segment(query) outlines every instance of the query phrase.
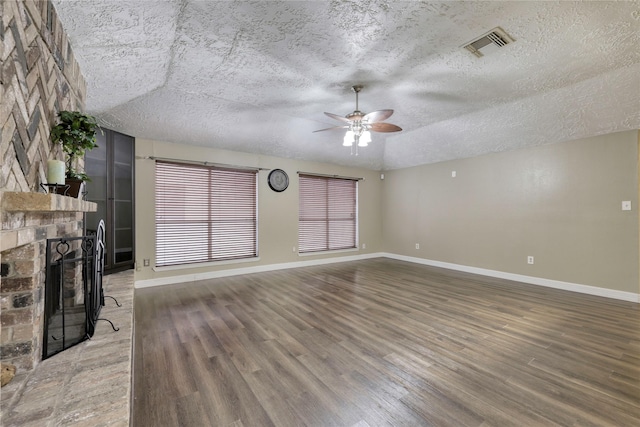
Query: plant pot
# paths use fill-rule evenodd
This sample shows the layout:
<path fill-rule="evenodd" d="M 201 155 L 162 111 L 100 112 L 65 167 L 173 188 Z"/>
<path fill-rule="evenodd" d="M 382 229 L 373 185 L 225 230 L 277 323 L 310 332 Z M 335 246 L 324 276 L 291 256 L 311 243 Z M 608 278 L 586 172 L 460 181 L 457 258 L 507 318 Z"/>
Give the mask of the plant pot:
<path fill-rule="evenodd" d="M 71 197 L 78 198 L 82 193 L 84 186 L 84 181 L 77 179 L 71 179 L 67 178 L 65 181 L 65 185 L 68 185 L 69 187 L 65 194 L 65 187 L 56 187 L 56 194 L 62 194 Z"/>

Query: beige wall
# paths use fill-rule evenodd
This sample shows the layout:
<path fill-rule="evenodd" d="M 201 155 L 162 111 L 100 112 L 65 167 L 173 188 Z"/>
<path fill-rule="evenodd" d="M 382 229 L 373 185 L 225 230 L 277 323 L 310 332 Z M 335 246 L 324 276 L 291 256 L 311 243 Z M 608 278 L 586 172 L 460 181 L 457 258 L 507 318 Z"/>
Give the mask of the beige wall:
<path fill-rule="evenodd" d="M 378 172 L 302 161 L 140 139 L 136 139 L 136 257 L 138 265 L 136 280 L 157 279 L 223 270 L 383 252 L 455 264 L 640 294 L 639 265 L 639 176 L 638 171 L 640 136 L 639 131 L 629 131 L 581 140 L 385 172 L 385 181 L 380 181 Z M 259 261 L 163 271 L 141 266 L 144 258 L 154 261 L 154 202 L 153 193 L 154 161 L 139 158 L 147 156 L 175 158 L 268 168 L 283 168 L 290 176 L 290 187 L 283 193 L 271 192 L 266 182 L 268 171 L 261 171 L 259 179 Z M 301 257 L 292 251 L 297 242 L 298 185 L 296 171 L 364 177 L 359 185 L 360 205 L 360 244 L 366 243 L 367 249 L 351 253 L 340 253 Z M 632 211 L 621 211 L 622 200 L 632 200 Z M 526 261 L 528 255 L 535 256 L 535 265 L 528 265 Z"/>
<path fill-rule="evenodd" d="M 629 131 L 604 136 L 386 172 L 383 184 L 383 238 L 385 251 L 401 255 L 636 293 L 639 293 L 638 190 L 638 131 Z M 632 200 L 632 211 L 621 211 L 622 200 Z M 527 265 L 528 255 L 535 256 L 535 265 Z M 452 171 L 456 171 L 458 177 L 452 178 Z"/>
<path fill-rule="evenodd" d="M 380 210 L 382 184 L 376 171 L 347 168 L 338 166 L 200 147 L 140 139 L 136 139 L 136 223 L 136 255 L 137 265 L 136 280 L 144 280 L 203 273 L 212 271 L 305 261 L 323 258 L 373 253 L 382 251 L 381 225 L 382 221 Z M 143 267 L 143 259 L 150 259 L 153 267 L 155 250 L 154 197 L 154 161 L 140 158 L 149 156 L 204 161 L 244 166 L 259 167 L 271 169 L 278 168 L 285 170 L 289 176 L 290 182 L 288 189 L 280 193 L 273 192 L 267 185 L 268 170 L 260 171 L 258 193 L 259 237 L 259 261 L 236 264 L 228 264 L 168 271 L 155 271 L 150 267 Z M 352 252 L 307 256 L 301 256 L 293 252 L 293 246 L 297 247 L 298 189 L 297 171 L 366 178 L 359 182 L 359 243 L 366 243 L 366 249 Z"/>

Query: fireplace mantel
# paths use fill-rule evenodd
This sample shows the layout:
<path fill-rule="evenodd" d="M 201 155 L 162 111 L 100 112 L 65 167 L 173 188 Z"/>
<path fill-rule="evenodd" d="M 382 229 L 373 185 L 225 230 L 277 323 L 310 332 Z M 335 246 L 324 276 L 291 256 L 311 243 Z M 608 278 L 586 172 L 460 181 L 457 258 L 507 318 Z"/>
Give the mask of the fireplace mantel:
<path fill-rule="evenodd" d="M 32 214 L 59 213 L 71 213 L 94 212 L 97 210 L 97 204 L 83 200 L 66 196 L 55 194 L 28 192 L 0 192 L 0 207 L 3 213 L 2 218 L 3 223 L 8 220 L 6 215 L 13 216 L 21 213 Z M 5 227 L 0 233 L 0 251 L 6 251 L 21 246 L 34 240 L 37 226 L 22 225 L 17 227 Z"/>
<path fill-rule="evenodd" d="M 1 203 L 2 209 L 8 212 L 94 212 L 97 210 L 97 204 L 83 200 L 66 196 L 55 194 L 28 192 L 3 192 L 0 196 L 2 200 Z"/>

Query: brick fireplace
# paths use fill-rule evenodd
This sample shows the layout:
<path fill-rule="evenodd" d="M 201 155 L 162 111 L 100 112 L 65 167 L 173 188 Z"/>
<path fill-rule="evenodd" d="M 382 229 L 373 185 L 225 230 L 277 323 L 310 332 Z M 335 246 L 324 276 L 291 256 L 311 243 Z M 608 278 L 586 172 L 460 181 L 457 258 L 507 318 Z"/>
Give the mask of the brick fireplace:
<path fill-rule="evenodd" d="M 96 209 L 86 202 L 62 196 L 45 194 L 39 184 L 46 183 L 47 161 L 51 159 L 62 159 L 61 147 L 51 142 L 49 135 L 59 110 L 83 110 L 86 93 L 86 84 L 75 59 L 68 39 L 52 3 L 48 0 L 18 0 L 14 1 L 0 1 L 0 134 L 0 206 L 1 210 L 0 253 L 1 274 L 0 283 L 0 319 L 2 327 L 0 337 L 0 359 L 16 366 L 19 371 L 29 370 L 38 364 L 41 356 L 45 242 L 48 237 L 74 237 L 82 234 L 82 213 Z"/>
<path fill-rule="evenodd" d="M 82 222 L 83 217 L 82 213 L 96 210 L 96 204 L 56 194 L 17 192 L 2 192 L 0 196 L 0 205 L 2 209 L 2 241 L 0 248 L 0 263 L 2 267 L 2 276 L 0 282 L 0 293 L 2 337 L 1 361 L 15 366 L 20 370 L 31 370 L 41 359 L 42 353 L 43 309 L 46 259 L 45 254 L 46 239 L 61 237 L 78 237 L 83 235 Z"/>

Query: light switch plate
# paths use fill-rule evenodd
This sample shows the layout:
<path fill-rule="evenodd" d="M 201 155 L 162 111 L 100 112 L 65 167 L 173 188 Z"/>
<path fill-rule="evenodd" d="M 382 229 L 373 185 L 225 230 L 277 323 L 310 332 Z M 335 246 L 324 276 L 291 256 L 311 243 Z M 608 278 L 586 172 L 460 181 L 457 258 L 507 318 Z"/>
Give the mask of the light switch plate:
<path fill-rule="evenodd" d="M 631 209 L 631 201 L 622 201 L 622 210 L 625 211 L 630 211 Z"/>

